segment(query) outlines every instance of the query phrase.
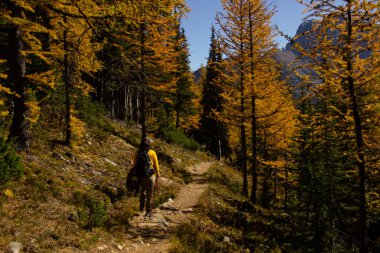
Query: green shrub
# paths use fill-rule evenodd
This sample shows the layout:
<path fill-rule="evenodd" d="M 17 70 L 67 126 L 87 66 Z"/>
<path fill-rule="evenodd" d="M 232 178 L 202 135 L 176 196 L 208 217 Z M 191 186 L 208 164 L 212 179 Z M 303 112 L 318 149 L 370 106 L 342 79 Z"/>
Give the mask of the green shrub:
<path fill-rule="evenodd" d="M 18 179 L 23 173 L 23 168 L 21 160 L 13 146 L 13 142 L 5 141 L 1 138 L 0 139 L 0 182 L 5 182 L 9 181 L 13 179 Z"/>
<path fill-rule="evenodd" d="M 79 205 L 77 210 L 78 214 L 78 225 L 86 229 L 91 229 L 97 227 L 102 227 L 105 223 L 107 219 L 107 205 L 106 201 L 99 197 L 95 196 L 88 195 L 78 191 L 75 192 L 73 197 L 74 199 L 74 203 Z"/>
<path fill-rule="evenodd" d="M 98 102 L 93 102 L 87 97 L 82 97 L 78 102 L 78 106 L 80 114 L 80 118 L 84 120 L 85 123 L 93 129 L 95 136 L 101 139 L 108 135 L 110 133 L 114 133 L 115 131 L 114 127 L 109 123 L 105 117 L 106 113 L 106 109 L 105 109 L 104 105 Z"/>
<path fill-rule="evenodd" d="M 195 151 L 200 149 L 200 145 L 194 140 L 186 136 L 181 130 L 176 128 L 173 124 L 168 124 L 164 126 L 160 126 L 158 130 L 160 137 L 161 137 L 167 141 L 167 142 L 181 145 L 186 148 Z"/>
<path fill-rule="evenodd" d="M 141 139 L 140 135 L 132 132 L 129 133 L 123 138 L 125 141 L 133 146 L 138 147 L 140 145 Z"/>

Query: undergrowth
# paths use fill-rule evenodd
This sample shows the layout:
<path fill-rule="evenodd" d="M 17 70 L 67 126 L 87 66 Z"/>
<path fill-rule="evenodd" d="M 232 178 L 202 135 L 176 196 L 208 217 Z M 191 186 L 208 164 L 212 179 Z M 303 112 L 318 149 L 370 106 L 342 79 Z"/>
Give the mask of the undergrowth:
<path fill-rule="evenodd" d="M 186 136 L 186 134 L 172 124 L 168 123 L 168 124 L 160 126 L 158 130 L 158 135 L 169 143 L 179 144 L 180 145 L 186 148 L 194 151 L 200 149 L 200 145 L 193 139 Z"/>
<path fill-rule="evenodd" d="M 17 154 L 15 149 L 13 146 L 13 142 L 3 140 L 0 136 L 0 182 L 2 182 L 3 183 L 13 179 L 18 179 L 23 173 L 23 166 L 20 158 Z"/>
<path fill-rule="evenodd" d="M 170 251 L 171 253 L 200 252 L 204 253 L 209 252 L 294 252 L 287 243 L 292 232 L 285 225 L 287 217 L 275 210 L 268 210 L 252 204 L 246 197 L 242 196 L 242 180 L 237 171 L 227 166 L 215 165 L 209 169 L 208 176 L 209 188 L 200 200 L 195 218 L 189 223 L 184 224 L 180 226 L 177 232 Z"/>
<path fill-rule="evenodd" d="M 111 238 L 116 240 L 124 237 L 131 221 L 139 206 L 139 196 L 126 196 L 125 180 L 131 165 L 131 161 L 141 138 L 141 130 L 134 126 L 104 117 L 102 106 L 85 99 L 80 102 L 79 118 L 86 123 L 85 133 L 82 139 L 76 141 L 76 145 L 69 147 L 62 145 L 63 134 L 62 119 L 56 115 L 60 107 L 55 109 L 43 106 L 42 110 L 49 110 L 32 129 L 32 148 L 29 154 L 23 156 L 23 170 L 16 166 L 22 162 L 7 142 L 2 156 L 9 155 L 13 158 L 7 162 L 13 170 L 3 173 L 5 178 L 12 176 L 12 180 L 6 184 L 0 184 L 0 240 L 0 253 L 12 241 L 20 241 L 25 247 L 26 252 L 55 252 L 67 248 L 92 252 L 100 244 L 107 244 Z M 162 176 L 172 181 L 173 185 L 160 185 L 153 204 L 157 206 L 178 194 L 179 185 L 189 181 L 184 172 L 187 166 L 207 160 L 208 156 L 198 151 L 194 151 L 157 139 L 152 139 L 152 148 L 157 151 Z"/>

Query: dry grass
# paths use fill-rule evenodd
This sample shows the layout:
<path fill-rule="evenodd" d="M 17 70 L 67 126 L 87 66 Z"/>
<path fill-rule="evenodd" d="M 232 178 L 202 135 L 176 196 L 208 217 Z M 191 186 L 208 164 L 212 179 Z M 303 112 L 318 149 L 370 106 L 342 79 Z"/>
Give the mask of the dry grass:
<path fill-rule="evenodd" d="M 130 127 L 122 123 L 108 120 L 113 129 L 112 133 L 103 132 L 101 139 L 92 128 L 88 130 L 84 138 L 76 142 L 75 147 L 69 148 L 56 143 L 51 140 L 63 138 L 58 130 L 52 129 L 48 131 L 42 127 L 35 127 L 32 153 L 23 156 L 25 167 L 25 174 L 19 181 L 0 186 L 0 251 L 5 250 L 10 241 L 17 241 L 23 244 L 26 252 L 90 252 L 95 247 L 105 242 L 121 242 L 124 234 L 127 230 L 129 221 L 138 208 L 138 197 L 126 197 L 125 178 L 131 166 L 131 159 L 136 150 L 136 145 L 139 139 L 139 130 Z M 186 150 L 178 146 L 168 144 L 159 140 L 153 140 L 153 148 L 157 151 L 159 160 L 161 164 L 161 175 L 180 184 L 184 183 L 183 175 L 177 171 L 187 166 L 210 159 L 205 154 Z M 163 186 L 156 199 L 156 203 L 164 201 L 178 192 L 178 187 Z M 4 194 L 5 189 L 11 190 L 14 196 L 9 197 Z M 166 159 L 160 160 L 160 154 L 167 155 Z M 92 220 L 92 224 L 85 224 Z M 65 159 L 59 158 L 58 154 Z"/>

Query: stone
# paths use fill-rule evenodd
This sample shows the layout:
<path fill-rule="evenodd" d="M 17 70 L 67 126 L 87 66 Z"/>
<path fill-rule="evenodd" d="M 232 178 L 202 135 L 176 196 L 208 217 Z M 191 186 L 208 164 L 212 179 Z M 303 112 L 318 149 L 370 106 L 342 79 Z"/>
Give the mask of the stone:
<path fill-rule="evenodd" d="M 177 209 L 173 204 L 173 201 L 170 197 L 166 202 L 160 205 L 160 209 L 165 210 L 174 211 L 178 211 L 178 207 Z"/>
<path fill-rule="evenodd" d="M 20 242 L 10 242 L 8 246 L 9 246 L 8 249 L 9 249 L 8 252 L 11 253 L 18 253 L 22 250 L 23 246 Z"/>
<path fill-rule="evenodd" d="M 167 203 L 162 203 L 164 204 L 160 205 L 160 209 L 164 210 L 177 211 L 178 211 L 178 208 L 177 208 L 170 203 L 166 202 Z"/>
<path fill-rule="evenodd" d="M 78 178 L 78 181 L 85 185 L 91 185 L 93 184 L 86 179 L 82 178 Z"/>
<path fill-rule="evenodd" d="M 225 236 L 224 235 L 223 241 L 229 243 L 231 242 L 231 239 L 229 237 Z"/>
<path fill-rule="evenodd" d="M 104 158 L 104 161 L 114 166 L 118 166 L 116 163 L 106 158 Z"/>
<path fill-rule="evenodd" d="M 99 176 L 103 175 L 104 174 L 100 171 L 92 170 L 92 172 L 91 170 L 92 174 Z"/>
<path fill-rule="evenodd" d="M 118 244 L 117 247 L 119 250 L 123 250 L 123 246 Z"/>
<path fill-rule="evenodd" d="M 162 224 L 164 227 L 169 227 L 169 224 L 164 220 L 163 219 Z"/>
<path fill-rule="evenodd" d="M 97 248 L 99 251 L 103 251 L 107 249 L 108 247 L 105 245 L 101 246 L 97 247 Z"/>
<path fill-rule="evenodd" d="M 180 211 L 183 213 L 192 213 L 196 211 L 192 208 L 188 208 Z"/>
<path fill-rule="evenodd" d="M 182 160 L 179 158 L 174 158 L 174 163 L 178 165 L 182 164 Z"/>
<path fill-rule="evenodd" d="M 66 167 L 62 167 L 61 170 L 65 172 L 70 172 L 70 168 Z"/>

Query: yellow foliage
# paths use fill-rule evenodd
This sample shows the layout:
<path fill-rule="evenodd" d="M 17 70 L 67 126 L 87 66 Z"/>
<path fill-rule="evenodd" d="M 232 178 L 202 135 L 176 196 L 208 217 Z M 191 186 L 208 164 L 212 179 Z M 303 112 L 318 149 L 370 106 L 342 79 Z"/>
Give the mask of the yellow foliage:
<path fill-rule="evenodd" d="M 12 199 L 13 197 L 14 199 L 14 194 L 12 190 L 8 189 L 7 189 L 3 191 L 4 195 L 7 197 Z"/>
<path fill-rule="evenodd" d="M 30 113 L 29 118 L 28 116 L 27 120 L 32 123 L 37 123 L 38 119 L 40 114 L 39 114 L 41 109 L 37 102 L 35 101 L 27 101 L 26 104 L 29 109 Z"/>
<path fill-rule="evenodd" d="M 72 110 L 71 119 L 71 127 L 72 133 L 75 139 L 79 140 L 82 139 L 85 133 L 86 124 L 75 116 L 73 111 Z"/>
<path fill-rule="evenodd" d="M 50 71 L 39 73 L 30 74 L 25 77 L 32 83 L 41 84 L 47 88 L 54 89 L 55 87 L 55 83 L 54 70 L 50 70 Z"/>
<path fill-rule="evenodd" d="M 291 142 L 291 138 L 296 130 L 296 119 L 298 112 L 292 102 L 292 98 L 284 82 L 280 80 L 280 68 L 274 59 L 273 55 L 276 49 L 274 41 L 274 35 L 270 23 L 274 10 L 259 1 L 222 0 L 225 12 L 219 13 L 217 18 L 221 32 L 221 44 L 223 51 L 228 57 L 228 61 L 224 62 L 228 70 L 224 75 L 224 92 L 223 96 L 227 103 L 223 114 L 213 116 L 228 123 L 232 148 L 238 148 L 242 142 L 242 126 L 244 126 L 247 142 L 251 144 L 252 132 L 252 116 L 256 119 L 256 133 L 259 143 L 256 144 L 267 152 L 271 152 L 275 157 L 288 150 Z M 283 164 L 279 161 L 264 161 L 270 163 Z M 252 24 L 252 29 L 250 30 L 250 19 Z M 252 106 L 253 100 L 255 104 L 254 110 Z M 261 143 L 265 140 L 265 145 Z M 248 148 L 253 148 L 248 144 Z M 249 11 L 250 4 L 252 9 Z"/>
<path fill-rule="evenodd" d="M 3 97 L 6 95 L 12 94 L 11 90 L 9 88 L 5 87 L 0 84 L 0 118 L 3 117 L 8 116 L 9 112 L 7 111 L 3 111 L 1 107 L 3 106 L 5 101 L 4 101 Z"/>
<path fill-rule="evenodd" d="M 11 94 L 12 94 L 11 90 L 9 88 L 5 87 L 0 84 L 0 93 Z"/>

